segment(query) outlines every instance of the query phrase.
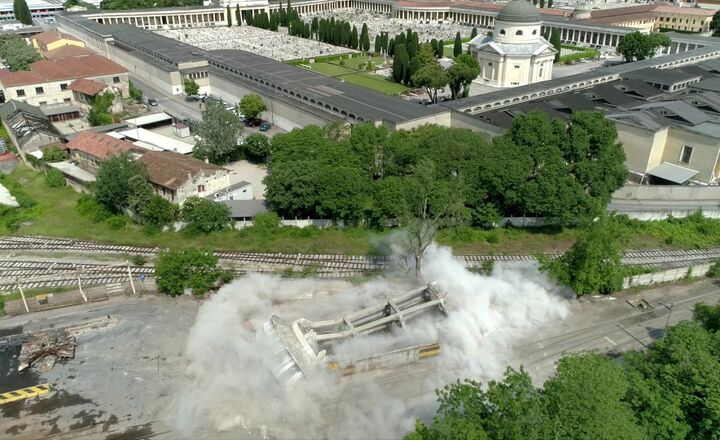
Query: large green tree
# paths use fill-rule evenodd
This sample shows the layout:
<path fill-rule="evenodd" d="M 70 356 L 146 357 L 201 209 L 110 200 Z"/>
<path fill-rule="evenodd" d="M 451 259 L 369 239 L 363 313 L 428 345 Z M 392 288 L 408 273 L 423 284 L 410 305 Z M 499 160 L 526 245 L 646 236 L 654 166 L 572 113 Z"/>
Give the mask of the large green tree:
<path fill-rule="evenodd" d="M 242 124 L 236 115 L 231 111 L 226 110 L 225 107 L 221 101 L 211 99 L 207 101 L 202 113 L 202 120 L 198 125 L 197 133 L 200 138 L 193 151 L 193 155 L 197 158 L 202 159 L 206 158 L 211 162 L 215 164 L 221 164 L 226 163 L 237 154 L 239 148 L 238 145 L 239 138 L 242 131 Z"/>
<path fill-rule="evenodd" d="M 444 89 L 448 84 L 448 76 L 446 72 L 438 63 L 421 66 L 412 77 L 412 83 L 419 87 L 424 87 L 431 103 L 437 103 L 438 99 L 437 93 Z"/>
<path fill-rule="evenodd" d="M 225 229 L 229 227 L 231 222 L 230 213 L 230 208 L 225 204 L 213 201 L 196 196 L 192 196 L 185 200 L 180 212 L 180 218 L 185 223 L 185 227 L 189 232 L 206 234 L 208 233 Z"/>
<path fill-rule="evenodd" d="M 577 295 L 598 294 L 607 294 L 622 290 L 624 269 L 621 263 L 619 248 L 620 239 L 617 224 L 612 218 L 603 217 L 599 220 L 590 224 L 568 251 L 558 259 L 544 262 L 542 267 L 560 282 L 573 288 Z"/>
<path fill-rule="evenodd" d="M 29 70 L 30 64 L 41 59 L 39 52 L 35 49 L 27 44 L 22 38 L 15 36 L 4 36 L 0 38 L 0 56 L 11 71 L 20 71 Z"/>
<path fill-rule="evenodd" d="M 476 58 L 470 54 L 464 53 L 456 57 L 453 63 L 447 70 L 448 83 L 451 93 L 452 100 L 461 97 L 467 97 L 469 94 L 469 88 L 473 80 L 475 80 L 481 71 L 480 66 Z"/>
<path fill-rule="evenodd" d="M 106 159 L 101 163 L 96 174 L 95 191 L 96 199 L 112 212 L 121 212 L 122 208 L 127 207 L 129 199 L 133 194 L 133 185 L 136 180 L 147 181 L 147 172 L 141 162 L 137 161 L 128 153 L 124 153 Z"/>
<path fill-rule="evenodd" d="M 184 82 L 184 93 L 188 96 L 196 96 L 199 92 L 199 86 L 195 80 L 191 79 L 186 79 Z"/>
<path fill-rule="evenodd" d="M 23 24 L 28 25 L 33 25 L 32 16 L 30 10 L 27 4 L 26 0 L 13 0 L 13 11 L 16 19 Z"/>
<path fill-rule="evenodd" d="M 242 97 L 239 105 L 239 109 L 242 114 L 247 118 L 254 118 L 258 117 L 261 113 L 267 110 L 267 107 L 265 103 L 262 99 L 260 95 L 253 93 L 249 93 Z"/>
<path fill-rule="evenodd" d="M 193 294 L 202 295 L 211 289 L 218 280 L 222 272 L 218 264 L 218 257 L 208 250 L 197 248 L 188 248 L 184 249 L 172 249 L 159 252 L 155 264 L 155 272 L 157 279 L 158 291 L 173 296 L 182 295 L 185 288 L 191 289 Z"/>

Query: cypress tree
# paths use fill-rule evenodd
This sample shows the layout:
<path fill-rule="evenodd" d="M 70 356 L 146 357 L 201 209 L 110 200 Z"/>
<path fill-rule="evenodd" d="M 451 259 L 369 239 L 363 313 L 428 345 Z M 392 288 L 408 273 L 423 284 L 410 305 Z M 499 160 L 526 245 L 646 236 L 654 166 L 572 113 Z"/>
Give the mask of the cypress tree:
<path fill-rule="evenodd" d="M 370 48 L 370 43 L 369 34 L 366 30 L 363 40 L 362 38 L 362 50 L 366 52 L 368 52 Z"/>
<path fill-rule="evenodd" d="M 381 39 L 379 35 L 376 35 L 375 38 L 374 45 L 374 49 L 375 53 L 381 53 L 382 48 L 381 43 Z"/>
<path fill-rule="evenodd" d="M 14 0 L 13 5 L 13 9 L 16 19 L 20 22 L 27 25 L 33 25 L 32 17 L 31 13 L 27 4 L 25 0 Z"/>
<path fill-rule="evenodd" d="M 552 31 L 550 42 L 558 52 L 555 55 L 555 57 L 554 62 L 558 62 L 560 58 L 561 48 L 561 41 L 560 32 L 556 29 Z"/>
<path fill-rule="evenodd" d="M 473 27 L 471 34 L 471 39 L 475 38 L 477 36 L 478 32 L 476 27 Z"/>
<path fill-rule="evenodd" d="M 436 57 L 438 58 L 442 58 L 444 54 L 444 42 L 441 38 L 437 43 Z"/>
<path fill-rule="evenodd" d="M 386 53 L 387 53 L 388 56 L 394 56 L 394 39 L 389 39 Z"/>
<path fill-rule="evenodd" d="M 438 40 L 434 38 L 430 40 L 430 46 L 432 50 L 433 54 L 437 54 L 437 50 Z"/>
<path fill-rule="evenodd" d="M 242 18 L 240 9 L 238 4 L 237 6 L 236 4 L 235 16 L 237 24 L 237 26 L 241 26 Z"/>
<path fill-rule="evenodd" d="M 420 57 L 414 57 L 410 59 L 409 70 L 409 75 L 411 79 L 414 74 L 419 70 L 421 66 L 421 62 L 419 58 Z"/>
<path fill-rule="evenodd" d="M 230 27 L 232 26 L 232 17 L 231 12 L 229 4 L 226 8 L 227 26 Z"/>
<path fill-rule="evenodd" d="M 356 26 L 353 26 L 352 29 L 350 41 L 350 48 L 355 49 L 357 49 L 359 44 L 358 37 L 358 32 Z"/>
<path fill-rule="evenodd" d="M 388 47 L 388 36 L 387 32 L 383 32 L 381 36 L 381 46 L 383 53 L 387 53 Z"/>
<path fill-rule="evenodd" d="M 453 53 L 454 57 L 458 57 L 462 52 L 462 44 L 460 34 L 461 33 L 457 32 L 455 38 L 454 42 Z"/>
<path fill-rule="evenodd" d="M 254 19 L 252 10 L 248 10 L 246 14 L 246 21 L 247 25 L 252 26 L 253 26 L 253 19 Z"/>

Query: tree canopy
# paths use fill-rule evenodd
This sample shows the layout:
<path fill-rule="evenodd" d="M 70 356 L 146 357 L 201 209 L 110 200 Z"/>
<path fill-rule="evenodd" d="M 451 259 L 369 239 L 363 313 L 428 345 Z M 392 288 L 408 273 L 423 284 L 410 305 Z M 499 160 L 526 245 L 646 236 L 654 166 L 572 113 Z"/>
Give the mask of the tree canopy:
<path fill-rule="evenodd" d="M 230 215 L 230 209 L 227 205 L 196 196 L 192 196 L 185 201 L 180 211 L 180 217 L 182 221 L 186 223 L 185 228 L 192 232 L 197 232 L 206 234 L 215 231 L 219 231 L 228 228 L 231 220 Z"/>
<path fill-rule="evenodd" d="M 41 59 L 39 52 L 28 44 L 21 38 L 17 36 L 4 36 L 0 38 L 0 58 L 4 59 L 6 64 L 11 71 L 18 71 L 29 70 L 30 64 Z"/>
<path fill-rule="evenodd" d="M 616 51 L 623 56 L 626 62 L 631 62 L 637 60 L 643 60 L 648 58 L 652 58 L 660 47 L 668 47 L 671 42 L 668 36 L 661 33 L 655 33 L 648 35 L 636 31 L 624 36 L 618 45 Z"/>
<path fill-rule="evenodd" d="M 16 19 L 23 24 L 28 25 L 33 25 L 32 16 L 30 10 L 27 4 L 26 0 L 14 0 L 13 5 L 13 11 Z"/>
<path fill-rule="evenodd" d="M 184 82 L 184 93 L 188 96 L 195 96 L 198 94 L 199 90 L 199 86 L 195 80 L 191 79 L 186 79 Z"/>
<path fill-rule="evenodd" d="M 218 258 L 210 250 L 195 248 L 172 249 L 159 252 L 155 264 L 155 271 L 157 279 L 157 285 L 160 292 L 173 296 L 182 295 L 185 288 L 191 288 L 194 295 L 202 295 L 211 289 L 218 280 L 222 272 L 218 264 Z"/>
<path fill-rule="evenodd" d="M 454 186 L 467 211 L 465 219 L 475 225 L 486 225 L 499 216 L 540 216 L 557 218 L 562 223 L 573 223 L 583 218 L 591 218 L 603 211 L 611 196 L 625 181 L 624 153 L 613 125 L 599 113 L 575 112 L 568 121 L 552 120 L 544 113 L 533 112 L 517 117 L 508 133 L 491 140 L 467 130 L 427 125 L 410 131 L 389 132 L 383 128 L 364 123 L 339 131 L 339 135 L 331 136 L 328 130 L 310 126 L 274 136 L 270 142 L 270 173 L 266 179 L 266 198 L 283 217 L 312 217 L 364 221 L 377 225 L 386 224 L 389 219 L 402 220 L 413 201 L 409 198 L 418 192 L 413 186 L 412 172 L 424 159 L 433 163 L 435 179 L 444 186 Z M 336 178 L 339 185 L 334 188 L 326 188 Z M 343 200 L 329 200 L 342 195 Z"/>
<path fill-rule="evenodd" d="M 243 96 L 241 99 L 239 106 L 240 111 L 245 117 L 250 118 L 255 118 L 267 109 L 266 105 L 259 94 L 251 93 Z"/>
<path fill-rule="evenodd" d="M 211 99 L 207 101 L 202 113 L 202 120 L 198 126 L 197 132 L 200 139 L 197 143 L 193 151 L 193 156 L 202 160 L 206 158 L 211 162 L 215 164 L 222 164 L 226 163 L 238 153 L 239 138 L 242 131 L 242 124 L 236 115 L 231 111 L 226 110 L 225 107 L 221 101 Z"/>
<path fill-rule="evenodd" d="M 720 316 L 720 305 L 697 304 L 693 321 L 684 321 L 671 328 L 645 351 L 625 353 L 622 363 L 597 353 L 575 353 L 566 355 L 558 362 L 555 376 L 547 380 L 542 387 L 536 388 L 526 371 L 508 368 L 502 380 L 489 382 L 485 388 L 482 383 L 471 380 L 458 381 L 438 390 L 438 409 L 431 423 L 417 422 L 415 430 L 406 436 L 406 440 L 467 439 L 544 439 L 551 438 L 574 439 L 716 439 L 720 430 L 720 413 L 717 409 L 720 392 L 720 335 L 716 321 L 704 319 L 709 316 Z"/>

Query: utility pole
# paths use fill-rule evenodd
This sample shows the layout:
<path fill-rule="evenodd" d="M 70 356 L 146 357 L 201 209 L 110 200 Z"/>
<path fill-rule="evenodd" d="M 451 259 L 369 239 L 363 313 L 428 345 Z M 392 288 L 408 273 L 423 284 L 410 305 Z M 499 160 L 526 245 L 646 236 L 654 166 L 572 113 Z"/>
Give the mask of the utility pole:
<path fill-rule="evenodd" d="M 80 293 L 85 303 L 89 302 L 84 292 L 82 287 L 80 274 L 80 270 L 77 266 L 76 268 L 76 272 L 79 290 Z"/>
<path fill-rule="evenodd" d="M 137 293 L 134 284 L 129 261 L 127 261 L 127 267 L 130 284 L 130 285 L 132 289 L 133 295 L 137 295 Z"/>
<path fill-rule="evenodd" d="M 21 286 L 19 278 L 18 280 L 17 278 L 16 282 L 21 295 L 22 301 L 23 301 L 26 312 L 29 313 L 29 308 L 25 297 L 24 292 Z"/>
<path fill-rule="evenodd" d="M 667 328 L 668 328 L 671 315 L 674 305 L 674 303 L 672 303 L 668 306 L 667 304 L 659 303 L 662 305 L 667 309 L 669 310 L 665 326 L 663 333 L 663 339 L 664 339 L 667 332 Z"/>

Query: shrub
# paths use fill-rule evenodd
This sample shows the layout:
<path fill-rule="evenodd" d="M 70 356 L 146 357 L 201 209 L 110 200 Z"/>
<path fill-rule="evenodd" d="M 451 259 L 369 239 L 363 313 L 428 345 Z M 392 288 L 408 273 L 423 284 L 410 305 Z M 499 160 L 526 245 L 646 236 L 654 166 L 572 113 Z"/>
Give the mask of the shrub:
<path fill-rule="evenodd" d="M 52 146 L 42 151 L 43 153 L 42 160 L 48 163 L 53 163 L 60 162 L 65 160 L 65 154 L 62 149 L 57 146 Z"/>
<path fill-rule="evenodd" d="M 123 215 L 113 215 L 105 220 L 105 222 L 111 230 L 119 230 L 125 227 L 127 223 L 127 217 Z"/>
<path fill-rule="evenodd" d="M 194 295 L 202 295 L 213 287 L 221 275 L 222 271 L 218 264 L 218 258 L 211 251 L 195 248 L 162 251 L 158 255 L 155 267 L 158 289 L 163 293 L 173 296 L 177 296 L 183 294 L 185 288 L 191 288 Z"/>
<path fill-rule="evenodd" d="M 263 230 L 268 231 L 280 228 L 280 218 L 277 213 L 273 212 L 266 212 L 268 213 L 257 214 L 253 219 L 253 227 L 259 230 Z"/>
<path fill-rule="evenodd" d="M 708 277 L 715 278 L 720 278 L 720 261 L 716 261 L 711 267 L 707 275 Z"/>
<path fill-rule="evenodd" d="M 78 200 L 76 207 L 76 212 L 82 216 L 88 218 L 94 222 L 100 222 L 105 220 L 112 216 L 112 213 L 102 204 L 90 195 L 84 194 Z"/>
<path fill-rule="evenodd" d="M 132 264 L 136 266 L 144 266 L 147 262 L 147 258 L 143 255 L 137 254 L 132 257 Z"/>
<path fill-rule="evenodd" d="M 60 188 L 66 186 L 66 180 L 62 173 L 58 169 L 51 168 L 46 172 L 45 177 L 45 182 L 48 187 L 53 188 Z"/>

